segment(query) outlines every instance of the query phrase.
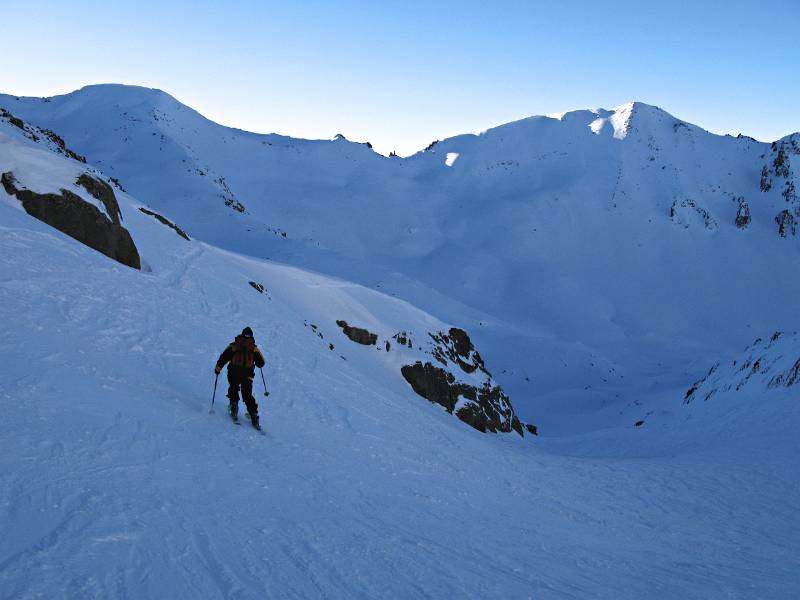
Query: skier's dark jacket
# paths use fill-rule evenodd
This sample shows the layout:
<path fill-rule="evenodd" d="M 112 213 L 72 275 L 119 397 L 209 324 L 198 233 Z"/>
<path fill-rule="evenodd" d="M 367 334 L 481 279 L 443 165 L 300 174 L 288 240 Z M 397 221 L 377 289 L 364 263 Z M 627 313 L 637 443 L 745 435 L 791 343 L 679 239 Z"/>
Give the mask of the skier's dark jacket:
<path fill-rule="evenodd" d="M 216 370 L 221 370 L 224 365 L 229 362 L 228 371 L 229 379 L 240 379 L 248 378 L 252 380 L 254 377 L 254 367 L 262 368 L 265 364 L 264 356 L 252 337 L 240 335 L 235 338 L 234 342 L 230 344 L 220 356 L 216 364 L 218 369 Z"/>

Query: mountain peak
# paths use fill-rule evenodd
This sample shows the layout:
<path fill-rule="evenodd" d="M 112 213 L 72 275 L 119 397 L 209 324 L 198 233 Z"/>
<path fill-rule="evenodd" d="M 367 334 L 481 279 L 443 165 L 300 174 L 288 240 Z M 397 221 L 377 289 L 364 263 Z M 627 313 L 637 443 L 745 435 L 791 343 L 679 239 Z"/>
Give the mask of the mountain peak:
<path fill-rule="evenodd" d="M 662 122 L 674 123 L 680 121 L 660 107 L 637 101 L 631 101 L 612 109 L 609 119 L 614 129 L 614 137 L 618 139 L 624 139 L 632 129 L 648 129 Z"/>

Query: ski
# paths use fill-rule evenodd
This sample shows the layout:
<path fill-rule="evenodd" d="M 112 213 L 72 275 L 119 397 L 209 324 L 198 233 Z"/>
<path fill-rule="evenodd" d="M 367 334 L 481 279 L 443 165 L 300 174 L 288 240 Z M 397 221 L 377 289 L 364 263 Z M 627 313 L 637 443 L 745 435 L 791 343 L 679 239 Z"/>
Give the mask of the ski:
<path fill-rule="evenodd" d="M 249 413 L 246 413 L 246 418 L 250 421 L 253 426 L 253 427 L 260 435 L 265 436 L 266 434 L 259 425 L 257 428 L 253 423 L 253 422 Z"/>

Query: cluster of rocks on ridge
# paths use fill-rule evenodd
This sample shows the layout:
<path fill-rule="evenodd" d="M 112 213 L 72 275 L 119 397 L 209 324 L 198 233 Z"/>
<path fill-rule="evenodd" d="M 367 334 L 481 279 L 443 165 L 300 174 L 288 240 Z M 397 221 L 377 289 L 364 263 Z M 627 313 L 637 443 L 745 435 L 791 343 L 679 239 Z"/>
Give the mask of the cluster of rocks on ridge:
<path fill-rule="evenodd" d="M 428 349 L 416 348 L 423 353 L 418 359 L 400 367 L 401 375 L 418 395 L 440 406 L 474 428 L 482 432 L 514 432 L 524 437 L 525 432 L 538 435 L 536 425 L 523 423 L 516 415 L 510 400 L 486 368 L 483 359 L 475 348 L 466 331 L 453 327 L 446 331 L 428 332 Z M 337 324 L 348 338 L 359 345 L 383 347 L 387 353 L 392 351 L 392 342 L 388 339 L 379 345 L 379 335 L 364 328 L 351 326 L 345 320 L 337 320 Z M 403 331 L 391 336 L 397 350 L 406 353 L 415 349 L 410 333 Z"/>
<path fill-rule="evenodd" d="M 718 395 L 725 395 L 738 392 L 747 388 L 754 388 L 760 395 L 766 391 L 781 388 L 789 388 L 800 383 L 800 337 L 797 332 L 786 334 L 777 330 L 767 339 L 758 338 L 746 348 L 740 356 L 727 364 L 715 363 L 702 378 L 692 384 L 685 394 L 683 400 L 685 405 L 699 399 L 707 401 Z"/>

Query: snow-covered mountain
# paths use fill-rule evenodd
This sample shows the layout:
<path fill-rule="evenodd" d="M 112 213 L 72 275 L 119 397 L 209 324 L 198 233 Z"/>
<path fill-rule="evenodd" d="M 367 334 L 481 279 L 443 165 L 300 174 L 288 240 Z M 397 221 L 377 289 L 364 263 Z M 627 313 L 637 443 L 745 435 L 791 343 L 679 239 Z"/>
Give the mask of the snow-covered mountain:
<path fill-rule="evenodd" d="M 259 135 L 216 125 L 161 91 L 103 84 L 51 99 L 0 97 L 0 105 L 18 117 L 57 132 L 76 150 L 152 208 L 170 215 L 193 237 L 232 251 L 280 261 L 360 283 L 398 297 L 467 330 L 496 366 L 496 377 L 511 394 L 525 418 L 559 428 L 570 422 L 556 413 L 573 410 L 563 392 L 586 392 L 593 407 L 637 399 L 636 382 L 675 375 L 681 382 L 698 374 L 696 366 L 745 343 L 757 332 L 797 327 L 797 312 L 784 300 L 799 292 L 796 278 L 774 275 L 793 271 L 798 254 L 793 237 L 797 200 L 793 192 L 797 146 L 791 137 L 770 146 L 746 137 L 716 136 L 653 107 L 635 102 L 610 111 L 596 109 L 526 119 L 483 132 L 444 140 L 409 158 L 385 157 L 340 137 L 331 141 L 300 140 L 274 135 Z"/>
<path fill-rule="evenodd" d="M 796 217 L 791 185 L 795 182 L 796 136 L 771 144 L 712 135 L 645 104 L 535 118 L 442 142 L 409 159 L 381 157 L 364 145 L 255 135 L 216 126 L 161 92 L 118 86 L 97 86 L 56 99 L 0 99 L 0 304 L 3 316 L 0 400 L 0 598 L 528 597 L 543 598 L 794 598 L 798 591 L 796 460 L 800 406 L 793 399 L 796 343 L 787 333 L 736 357 L 742 338 L 795 327 L 796 241 L 783 210 Z M 210 417 L 214 359 L 243 325 L 250 325 L 266 354 L 269 397 L 259 396 L 267 437 L 227 423 L 222 382 Z"/>

